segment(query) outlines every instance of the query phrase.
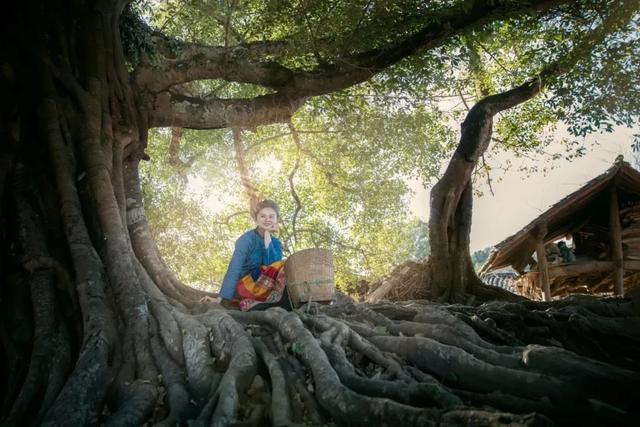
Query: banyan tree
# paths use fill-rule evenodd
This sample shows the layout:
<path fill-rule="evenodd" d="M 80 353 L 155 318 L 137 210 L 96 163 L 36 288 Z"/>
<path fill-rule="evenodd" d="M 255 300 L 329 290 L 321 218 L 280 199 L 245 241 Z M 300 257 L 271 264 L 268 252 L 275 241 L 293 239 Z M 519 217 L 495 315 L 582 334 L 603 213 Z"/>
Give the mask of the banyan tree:
<path fill-rule="evenodd" d="M 423 57 L 473 31 L 491 33 L 499 23 L 525 21 L 576 32 L 576 51 L 531 74 L 520 87 L 479 100 L 463 125 L 461 144 L 433 196 L 447 201 L 431 216 L 447 223 L 432 224 L 433 272 L 438 294 L 456 296 L 467 291 L 468 247 L 470 170 L 486 147 L 493 115 L 533 96 L 618 31 L 632 25 L 637 7 L 636 1 L 561 1 L 323 2 L 287 6 L 278 2 L 229 2 L 246 10 L 245 23 L 256 14 L 269 12 L 272 19 L 247 39 L 208 3 L 193 11 L 211 10 L 211 19 L 220 21 L 221 35 L 217 44 L 188 42 L 149 27 L 124 0 L 26 0 L 2 6 L 0 149 L 2 357 L 2 425 L 198 425 L 371 424 L 430 425 L 549 424 L 551 419 L 570 424 L 624 423 L 632 418 L 638 387 L 637 358 L 640 353 L 639 321 L 629 300 L 534 305 L 524 302 L 496 302 L 478 307 L 423 300 L 398 304 L 359 305 L 348 302 L 289 313 L 277 309 L 254 313 L 227 312 L 214 304 L 199 304 L 204 293 L 181 284 L 165 264 L 149 230 L 140 193 L 139 162 L 149 160 L 145 152 L 148 130 L 157 126 L 199 129 L 250 128 L 289 120 L 308 98 L 338 91 L 366 81 L 407 59 Z M 189 84 L 203 79 L 261 86 L 263 93 L 247 98 L 222 99 L 195 92 Z M 299 8 L 312 31 L 324 34 L 306 43 Z M 291 30 L 266 25 L 289 19 Z M 439 61 L 437 54 L 424 61 Z"/>

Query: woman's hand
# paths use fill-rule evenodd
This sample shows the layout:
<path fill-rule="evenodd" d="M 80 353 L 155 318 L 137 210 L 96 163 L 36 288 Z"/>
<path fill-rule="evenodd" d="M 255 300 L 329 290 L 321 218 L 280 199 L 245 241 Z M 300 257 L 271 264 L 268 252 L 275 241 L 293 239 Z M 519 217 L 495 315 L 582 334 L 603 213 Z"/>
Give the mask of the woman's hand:
<path fill-rule="evenodd" d="M 201 303 L 220 303 L 221 299 L 221 297 L 217 297 L 215 298 L 208 296 L 204 296 L 198 301 Z"/>
<path fill-rule="evenodd" d="M 270 230 L 265 230 L 264 233 L 264 244 L 265 248 L 268 248 L 271 243 L 272 239 L 271 238 L 271 234 Z"/>
<path fill-rule="evenodd" d="M 275 222 L 269 229 L 265 229 L 264 234 L 264 240 L 265 248 L 268 248 L 271 242 L 271 233 L 278 232 L 279 230 L 279 223 Z"/>

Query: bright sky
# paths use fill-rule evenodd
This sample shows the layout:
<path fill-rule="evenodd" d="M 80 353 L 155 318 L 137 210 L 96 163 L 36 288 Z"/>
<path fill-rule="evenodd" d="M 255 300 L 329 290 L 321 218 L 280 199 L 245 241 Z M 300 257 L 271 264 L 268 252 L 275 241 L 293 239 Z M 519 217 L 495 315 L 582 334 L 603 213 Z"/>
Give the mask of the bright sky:
<path fill-rule="evenodd" d="M 195 197 L 200 199 L 205 207 L 210 213 L 215 214 L 222 212 L 231 204 L 236 204 L 242 200 L 244 196 L 243 189 L 240 188 L 238 192 L 234 193 L 226 193 L 217 188 L 213 185 L 208 184 L 202 176 L 190 176 L 187 186 L 187 191 Z M 272 173 L 273 170 L 281 170 L 282 162 L 273 156 L 257 161 L 252 170 L 252 176 L 257 178 L 268 173 Z"/>
<path fill-rule="evenodd" d="M 471 250 L 475 251 L 496 244 L 519 230 L 544 211 L 563 197 L 576 190 L 592 178 L 602 173 L 612 165 L 617 155 L 622 154 L 626 160 L 633 164 L 632 148 L 633 134 L 638 133 L 638 129 L 619 128 L 614 133 L 593 135 L 587 138 L 588 142 L 598 141 L 599 145 L 595 145 L 581 158 L 570 161 L 556 160 L 557 167 L 545 176 L 541 174 L 527 178 L 513 169 L 503 176 L 503 181 L 497 182 L 499 171 L 494 177 L 492 185 L 495 196 L 486 190 L 483 197 L 474 198 L 473 219 L 471 238 Z M 412 188 L 417 192 L 409 209 L 425 221 L 428 217 L 428 191 L 413 183 Z M 518 159 L 512 158 L 515 164 Z M 552 146 L 548 151 L 554 151 Z"/>

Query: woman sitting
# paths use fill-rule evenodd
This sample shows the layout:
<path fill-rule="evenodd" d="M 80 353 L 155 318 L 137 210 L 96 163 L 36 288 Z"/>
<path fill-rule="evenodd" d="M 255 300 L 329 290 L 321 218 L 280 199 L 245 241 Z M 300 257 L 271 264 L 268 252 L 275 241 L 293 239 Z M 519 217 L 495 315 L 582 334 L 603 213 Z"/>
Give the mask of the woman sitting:
<path fill-rule="evenodd" d="M 230 262 L 219 293 L 220 303 L 226 308 L 240 308 L 242 311 L 264 309 L 275 306 L 291 309 L 288 295 L 285 288 L 284 263 L 282 259 L 282 245 L 279 239 L 271 234 L 278 231 L 279 208 L 276 202 L 267 199 L 257 204 L 252 215 L 257 227 L 248 231 L 238 238 L 235 244 L 235 249 Z"/>

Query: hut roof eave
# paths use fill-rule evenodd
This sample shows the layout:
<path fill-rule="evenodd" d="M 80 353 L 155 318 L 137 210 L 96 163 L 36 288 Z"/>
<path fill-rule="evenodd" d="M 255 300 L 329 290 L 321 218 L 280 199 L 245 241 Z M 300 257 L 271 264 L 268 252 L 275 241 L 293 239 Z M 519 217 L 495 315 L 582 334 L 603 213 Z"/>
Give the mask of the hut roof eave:
<path fill-rule="evenodd" d="M 535 228 L 543 224 L 548 224 L 558 217 L 569 218 L 576 215 L 611 185 L 615 185 L 627 193 L 640 196 L 640 173 L 621 159 L 617 159 L 613 166 L 602 174 L 592 179 L 579 189 L 568 195 L 553 205 L 546 211 L 517 232 L 496 245 L 488 260 L 482 268 L 481 273 L 512 265 L 515 259 L 531 249 L 532 240 L 531 233 Z M 560 236 L 568 231 L 559 228 L 555 229 L 548 229 L 546 236 L 547 241 Z"/>

